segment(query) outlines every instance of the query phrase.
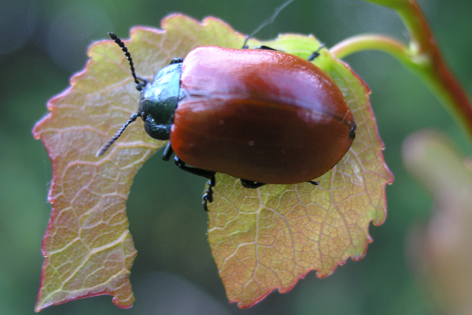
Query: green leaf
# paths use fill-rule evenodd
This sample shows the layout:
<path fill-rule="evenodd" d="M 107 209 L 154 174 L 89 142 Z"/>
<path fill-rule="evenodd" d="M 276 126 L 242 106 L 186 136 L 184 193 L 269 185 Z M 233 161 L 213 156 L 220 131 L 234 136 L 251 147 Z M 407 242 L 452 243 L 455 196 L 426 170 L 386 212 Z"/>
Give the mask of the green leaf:
<path fill-rule="evenodd" d="M 142 165 L 165 142 L 153 140 L 145 134 L 141 120 L 132 124 L 103 157 L 96 157 L 96 153 L 137 109 L 139 97 L 131 78 L 127 61 L 118 47 L 111 40 L 93 44 L 89 51 L 90 60 L 85 70 L 72 78 L 71 87 L 48 103 L 49 114 L 35 126 L 34 135 L 45 143 L 53 164 L 53 181 L 49 197 L 53 210 L 43 244 L 44 263 L 36 310 L 82 297 L 104 294 L 113 295 L 115 304 L 121 307 L 130 307 L 134 301 L 128 277 L 136 253 L 128 229 L 125 206 L 132 179 Z M 331 58 L 326 49 L 315 62 L 330 75 L 341 88 L 355 116 L 358 126 L 357 137 L 352 147 L 340 163 L 331 171 L 323 176 L 318 187 L 307 184 L 291 185 L 268 185 L 258 189 L 244 189 L 237 179 L 218 173 L 214 202 L 210 206 L 209 241 L 229 298 L 241 307 L 249 307 L 276 288 L 285 293 L 310 270 L 317 270 L 319 276 L 327 276 L 348 258 L 361 259 L 371 238 L 368 233 L 369 222 L 379 225 L 385 220 L 385 185 L 393 179 L 383 160 L 381 152 L 383 145 L 379 137 L 368 99 L 368 89 L 346 65 Z M 218 19 L 208 17 L 201 23 L 177 13 L 162 20 L 162 30 L 140 27 L 131 30 L 131 40 L 125 42 L 132 53 L 138 75 L 149 80 L 174 57 L 185 56 L 193 48 L 207 44 L 240 49 L 245 37 Z M 285 35 L 272 42 L 249 41 L 250 47 L 265 44 L 306 58 L 320 46 L 314 38 L 297 35 Z"/>

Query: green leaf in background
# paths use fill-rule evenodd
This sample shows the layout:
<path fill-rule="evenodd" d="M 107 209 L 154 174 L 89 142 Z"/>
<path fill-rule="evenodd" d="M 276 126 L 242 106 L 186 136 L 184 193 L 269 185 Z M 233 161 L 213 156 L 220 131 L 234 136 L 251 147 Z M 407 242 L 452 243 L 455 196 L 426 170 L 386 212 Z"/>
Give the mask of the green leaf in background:
<path fill-rule="evenodd" d="M 142 165 L 164 142 L 152 139 L 145 134 L 141 120 L 132 124 L 103 157 L 95 157 L 97 151 L 137 109 L 139 96 L 132 82 L 127 61 L 118 47 L 111 40 L 93 44 L 89 51 L 90 60 L 85 70 L 72 78 L 71 87 L 48 103 L 49 114 L 35 126 L 34 135 L 44 142 L 53 164 L 53 181 L 49 197 L 53 210 L 43 244 L 44 263 L 36 310 L 84 297 L 105 294 L 113 295 L 115 304 L 123 308 L 130 307 L 134 301 L 128 276 L 136 253 L 128 228 L 125 205 L 133 178 Z M 319 277 L 327 276 L 350 257 L 357 261 L 362 258 L 371 239 L 368 230 L 370 222 L 379 225 L 386 219 L 385 185 L 394 179 L 385 164 L 381 152 L 383 148 L 368 99 L 369 90 L 359 78 L 344 64 L 331 58 L 325 49 L 316 62 L 338 84 L 355 116 L 358 127 L 357 136 L 352 147 L 336 167 L 319 179 L 320 185 L 268 185 L 258 189 L 244 189 L 237 179 L 218 173 L 214 202 L 209 205 L 209 241 L 229 299 L 242 307 L 250 307 L 275 289 L 286 293 L 309 271 L 316 270 Z M 171 15 L 162 21 L 162 30 L 140 27 L 131 30 L 131 40 L 125 41 L 135 60 L 137 74 L 149 80 L 174 57 L 184 57 L 193 48 L 204 45 L 240 48 L 245 38 L 216 18 L 207 18 L 201 23 L 182 15 Z M 283 35 L 275 41 L 262 43 L 307 58 L 319 45 L 314 38 L 295 35 Z M 250 39 L 250 47 L 263 44 Z M 155 210 L 160 211 L 157 201 Z"/>

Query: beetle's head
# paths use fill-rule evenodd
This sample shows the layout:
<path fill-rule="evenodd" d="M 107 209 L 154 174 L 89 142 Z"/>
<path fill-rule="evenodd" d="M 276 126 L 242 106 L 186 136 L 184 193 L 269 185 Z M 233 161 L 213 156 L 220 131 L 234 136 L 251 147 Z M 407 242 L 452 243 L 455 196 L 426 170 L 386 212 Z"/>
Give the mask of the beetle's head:
<path fill-rule="evenodd" d="M 173 122 L 174 113 L 179 99 L 180 77 L 182 70 L 182 62 L 171 64 L 158 72 L 154 78 L 152 83 L 147 85 L 141 92 L 138 114 L 144 121 L 144 127 L 147 134 L 153 138 L 160 140 L 168 140 L 170 135 L 170 129 Z"/>
<path fill-rule="evenodd" d="M 173 117 L 176 106 L 179 99 L 180 79 L 182 68 L 182 58 L 177 58 L 173 59 L 170 65 L 162 69 L 156 74 L 152 83 L 150 83 L 146 80 L 136 76 L 132 59 L 130 54 L 123 42 L 114 33 L 109 33 L 110 37 L 120 46 L 129 62 L 132 75 L 136 84 L 136 89 L 141 92 L 139 104 L 138 112 L 132 115 L 128 121 L 123 125 L 113 138 L 104 145 L 97 154 L 97 156 L 103 155 L 106 151 L 121 135 L 127 127 L 139 117 L 143 118 L 145 131 L 153 138 L 160 140 L 169 140 Z"/>

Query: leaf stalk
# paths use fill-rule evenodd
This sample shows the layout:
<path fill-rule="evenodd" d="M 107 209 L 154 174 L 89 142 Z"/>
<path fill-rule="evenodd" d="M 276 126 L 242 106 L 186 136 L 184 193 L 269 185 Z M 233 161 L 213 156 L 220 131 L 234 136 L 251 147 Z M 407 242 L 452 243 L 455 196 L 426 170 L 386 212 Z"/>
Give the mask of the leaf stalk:
<path fill-rule="evenodd" d="M 396 39 L 382 35 L 370 34 L 354 36 L 339 43 L 332 48 L 331 52 L 335 57 L 340 59 L 357 52 L 368 50 L 377 50 L 385 52 L 393 56 L 408 69 L 421 78 L 427 86 L 451 114 L 456 121 L 461 125 L 472 143 L 472 105 L 467 95 L 446 64 L 441 54 L 423 13 L 415 0 L 365 0 L 394 9 L 403 21 L 410 35 L 410 41 L 407 45 Z"/>

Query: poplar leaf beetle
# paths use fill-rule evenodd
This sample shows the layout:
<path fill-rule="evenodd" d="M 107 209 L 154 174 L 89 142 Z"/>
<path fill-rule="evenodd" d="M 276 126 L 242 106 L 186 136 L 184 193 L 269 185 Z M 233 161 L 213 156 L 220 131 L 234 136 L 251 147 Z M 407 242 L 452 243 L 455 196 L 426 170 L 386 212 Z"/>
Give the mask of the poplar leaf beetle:
<path fill-rule="evenodd" d="M 247 188 L 257 188 L 265 184 L 293 184 L 307 182 L 319 184 L 313 180 L 323 175 L 335 166 L 349 149 L 355 137 L 356 125 L 353 115 L 337 85 L 328 75 L 310 61 L 320 54 L 317 50 L 308 60 L 264 46 L 254 49 L 246 49 L 247 37 L 242 49 L 232 49 L 213 46 L 197 47 L 184 58 L 174 58 L 169 65 L 160 70 L 151 82 L 136 76 L 132 58 L 124 43 L 113 33 L 108 34 L 120 46 L 128 60 L 137 90 L 141 92 L 138 110 L 96 155 L 101 156 L 118 138 L 129 124 L 139 117 L 144 121 L 144 128 L 148 135 L 159 140 L 169 140 L 163 154 L 163 160 L 169 160 L 173 153 L 176 165 L 183 170 L 209 179 L 207 192 L 203 197 L 204 207 L 207 211 L 207 202 L 212 202 L 216 171 L 241 179 L 243 186 Z"/>

